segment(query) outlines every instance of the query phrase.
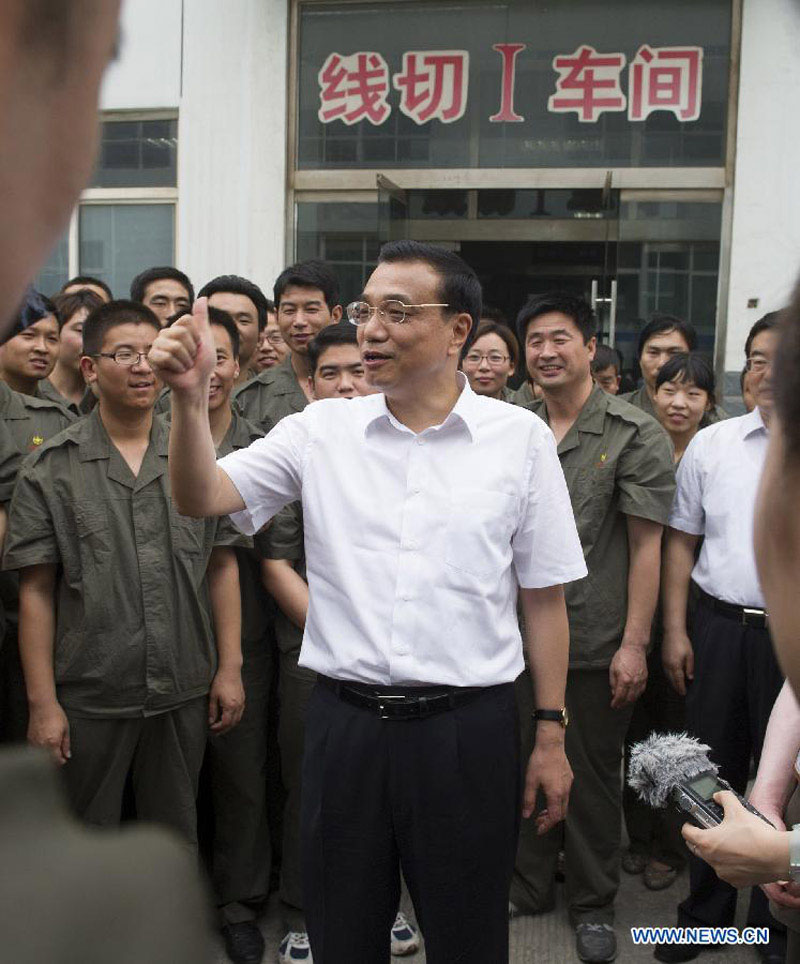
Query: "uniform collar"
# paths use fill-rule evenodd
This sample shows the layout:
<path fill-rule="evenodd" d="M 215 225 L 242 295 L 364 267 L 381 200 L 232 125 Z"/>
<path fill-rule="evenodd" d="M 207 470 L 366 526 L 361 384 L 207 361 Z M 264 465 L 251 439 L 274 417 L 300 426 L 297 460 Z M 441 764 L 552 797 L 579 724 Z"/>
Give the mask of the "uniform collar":
<path fill-rule="evenodd" d="M 167 424 L 163 417 L 154 414 L 150 435 L 150 441 L 138 475 L 135 479 L 133 474 L 124 459 L 111 441 L 100 417 L 99 405 L 76 425 L 75 438 L 78 445 L 78 457 L 81 462 L 108 459 L 108 477 L 130 488 L 138 490 L 166 473 L 169 439 L 169 432 Z"/>
<path fill-rule="evenodd" d="M 415 433 L 395 417 L 388 408 L 384 393 L 366 397 L 371 403 L 371 412 L 365 426 L 365 434 L 379 421 L 386 420 L 396 429 L 404 433 L 415 435 L 438 431 L 449 425 L 456 423 L 464 425 L 472 441 L 475 437 L 478 419 L 478 398 L 471 388 L 465 375 L 459 370 L 456 374 L 461 391 L 455 405 L 443 422 L 439 425 L 430 427 L 421 433 Z"/>
<path fill-rule="evenodd" d="M 228 429 L 218 449 L 218 456 L 220 457 L 234 451 L 248 446 L 263 434 L 243 416 L 237 408 L 232 405 L 232 419 Z"/>
<path fill-rule="evenodd" d="M 587 399 L 571 427 L 558 445 L 557 450 L 559 455 L 578 447 L 580 443 L 580 434 L 602 435 L 605 428 L 605 420 L 610 396 L 595 384 Z M 545 414 L 545 420 L 549 423 L 545 400 L 541 401 L 531 409 L 535 412 Z"/>

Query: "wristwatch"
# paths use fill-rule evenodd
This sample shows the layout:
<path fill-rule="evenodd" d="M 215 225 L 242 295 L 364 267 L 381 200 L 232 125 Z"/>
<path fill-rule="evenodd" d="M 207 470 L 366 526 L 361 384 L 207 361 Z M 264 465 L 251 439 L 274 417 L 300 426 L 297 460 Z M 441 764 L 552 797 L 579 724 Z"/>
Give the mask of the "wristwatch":
<path fill-rule="evenodd" d="M 564 728 L 568 727 L 569 719 L 567 710 L 565 706 L 564 708 L 557 710 L 541 709 L 537 709 L 532 713 L 534 721 L 549 721 L 558 722 Z"/>

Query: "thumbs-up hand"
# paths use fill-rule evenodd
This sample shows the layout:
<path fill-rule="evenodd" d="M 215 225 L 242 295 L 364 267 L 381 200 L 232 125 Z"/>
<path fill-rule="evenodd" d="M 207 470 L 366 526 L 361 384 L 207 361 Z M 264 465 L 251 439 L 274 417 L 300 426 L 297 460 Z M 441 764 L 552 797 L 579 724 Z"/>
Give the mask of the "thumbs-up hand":
<path fill-rule="evenodd" d="M 211 375 L 216 364 L 216 352 L 209 324 L 207 298 L 199 298 L 194 303 L 191 314 L 185 315 L 157 335 L 148 356 L 148 362 L 157 375 L 173 392 L 191 394 L 199 393 L 205 395 Z"/>

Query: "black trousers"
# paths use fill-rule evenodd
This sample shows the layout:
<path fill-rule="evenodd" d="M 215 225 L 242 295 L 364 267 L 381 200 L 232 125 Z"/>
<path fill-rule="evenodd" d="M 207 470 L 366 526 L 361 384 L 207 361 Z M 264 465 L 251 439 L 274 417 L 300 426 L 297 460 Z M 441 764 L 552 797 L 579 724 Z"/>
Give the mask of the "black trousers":
<path fill-rule="evenodd" d="M 401 868 L 425 939 L 427 964 L 499 964 L 508 960 L 508 894 L 514 862 L 520 815 L 519 738 L 513 684 L 490 687 L 467 705 L 421 720 L 387 721 L 339 699 L 333 691 L 318 683 L 309 701 L 302 780 L 301 833 L 304 908 L 315 964 L 384 964 L 390 959 L 389 932 L 398 906 Z"/>
<path fill-rule="evenodd" d="M 783 677 L 774 655 L 768 630 L 743 626 L 731 618 L 717 614 L 705 600 L 700 600 L 692 624 L 691 639 L 694 652 L 694 680 L 687 689 L 686 708 L 688 731 L 711 747 L 710 757 L 719 767 L 719 773 L 739 794 L 744 794 L 748 780 L 751 754 L 758 764 L 771 710 L 783 683 Z M 710 866 L 698 858 L 690 856 L 690 894 L 679 906 L 678 923 L 683 926 L 730 925 L 734 920 L 737 890 L 720 880 Z M 758 886 L 752 889 L 747 925 L 784 929 L 770 914 L 766 895 Z"/>

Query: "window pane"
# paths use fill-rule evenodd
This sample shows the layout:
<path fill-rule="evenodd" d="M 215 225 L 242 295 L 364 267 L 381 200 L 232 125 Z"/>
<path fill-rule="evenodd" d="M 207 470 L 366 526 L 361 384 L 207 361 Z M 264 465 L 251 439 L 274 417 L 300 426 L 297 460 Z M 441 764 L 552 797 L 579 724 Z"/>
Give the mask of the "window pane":
<path fill-rule="evenodd" d="M 66 233 L 59 241 L 48 259 L 34 279 L 34 287 L 46 295 L 51 296 L 59 291 L 68 278 L 68 237 Z"/>
<path fill-rule="evenodd" d="M 116 297 L 128 297 L 130 282 L 136 274 L 148 267 L 159 265 L 172 265 L 174 261 L 174 204 L 120 204 L 116 205 L 83 205 L 80 210 L 79 227 L 79 273 L 93 275 L 108 283 Z"/>
<path fill-rule="evenodd" d="M 177 120 L 173 120 L 107 121 L 102 124 L 101 137 L 96 168 L 91 183 L 92 187 L 140 187 L 177 186 Z"/>

